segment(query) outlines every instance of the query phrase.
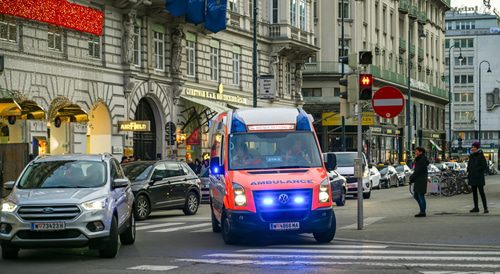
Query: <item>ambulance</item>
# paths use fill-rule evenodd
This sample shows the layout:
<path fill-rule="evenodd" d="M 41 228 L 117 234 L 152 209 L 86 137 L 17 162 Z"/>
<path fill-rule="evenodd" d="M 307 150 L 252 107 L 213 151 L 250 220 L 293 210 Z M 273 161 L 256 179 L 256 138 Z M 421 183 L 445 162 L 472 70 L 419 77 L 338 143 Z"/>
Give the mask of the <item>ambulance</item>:
<path fill-rule="evenodd" d="M 210 159 L 210 197 L 212 228 L 214 232 L 221 232 L 225 244 L 233 244 L 250 233 L 312 233 L 317 242 L 324 243 L 332 241 L 336 231 L 336 220 L 332 204 L 332 192 L 326 169 L 335 165 L 334 159 L 323 160 L 317 137 L 312 122 L 312 117 L 303 110 L 295 108 L 255 108 L 228 111 L 220 114 L 214 118 L 210 131 L 211 152 Z"/>

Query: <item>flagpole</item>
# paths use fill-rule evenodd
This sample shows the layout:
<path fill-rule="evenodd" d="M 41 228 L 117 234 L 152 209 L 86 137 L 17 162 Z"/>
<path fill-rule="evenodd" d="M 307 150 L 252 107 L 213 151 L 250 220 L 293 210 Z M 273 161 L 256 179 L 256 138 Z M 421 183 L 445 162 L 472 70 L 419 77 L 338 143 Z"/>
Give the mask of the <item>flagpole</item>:
<path fill-rule="evenodd" d="M 257 106 L 257 1 L 259 0 L 253 0 L 253 107 L 256 108 Z"/>

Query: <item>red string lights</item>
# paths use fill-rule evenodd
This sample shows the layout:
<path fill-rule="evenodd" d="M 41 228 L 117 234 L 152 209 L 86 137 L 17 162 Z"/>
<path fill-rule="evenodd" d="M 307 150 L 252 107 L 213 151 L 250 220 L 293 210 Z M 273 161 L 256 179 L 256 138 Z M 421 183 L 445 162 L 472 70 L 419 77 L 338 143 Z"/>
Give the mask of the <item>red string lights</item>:
<path fill-rule="evenodd" d="M 58 26 L 100 36 L 102 35 L 104 16 L 102 11 L 76 4 L 67 2 L 66 0 L 0 0 L 0 14 L 4 14 L 47 23 Z"/>

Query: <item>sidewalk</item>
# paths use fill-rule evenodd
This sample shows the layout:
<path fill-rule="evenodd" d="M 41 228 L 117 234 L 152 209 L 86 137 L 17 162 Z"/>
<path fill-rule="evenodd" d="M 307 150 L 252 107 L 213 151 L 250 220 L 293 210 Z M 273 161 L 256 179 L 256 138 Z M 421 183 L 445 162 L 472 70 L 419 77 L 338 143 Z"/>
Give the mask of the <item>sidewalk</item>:
<path fill-rule="evenodd" d="M 412 216 L 418 212 L 418 207 L 415 201 L 410 197 L 407 187 L 388 190 L 399 197 L 388 201 L 380 200 L 377 196 L 385 195 L 382 190 L 373 193 L 374 201 L 366 200 L 364 218 L 371 217 L 382 217 L 384 218 L 366 227 L 361 231 L 354 229 L 339 229 L 335 238 L 340 239 L 361 240 L 385 242 L 411 243 L 429 245 L 456 245 L 500 247 L 500 176 L 487 176 L 485 188 L 490 214 L 483 214 L 480 200 L 481 213 L 468 213 L 473 206 L 472 194 L 466 195 L 462 194 L 451 197 L 427 196 L 427 218 L 416 218 Z M 349 213 L 356 212 L 356 200 L 348 200 Z"/>

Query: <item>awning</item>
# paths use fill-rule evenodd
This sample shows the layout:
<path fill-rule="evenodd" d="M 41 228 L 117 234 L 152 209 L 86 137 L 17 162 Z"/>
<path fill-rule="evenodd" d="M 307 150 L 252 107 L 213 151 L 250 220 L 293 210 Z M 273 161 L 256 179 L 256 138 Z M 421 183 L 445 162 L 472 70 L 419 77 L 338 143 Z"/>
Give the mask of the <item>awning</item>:
<path fill-rule="evenodd" d="M 89 121 L 88 116 L 86 111 L 82 109 L 79 105 L 75 104 L 70 104 L 63 106 L 58 109 L 56 115 L 55 113 L 55 117 L 59 117 L 62 121 L 69 122 L 87 122 Z"/>
<path fill-rule="evenodd" d="M 436 148 L 438 151 L 442 151 L 442 149 L 431 139 L 429 140 L 434 147 L 436 147 Z"/>
<path fill-rule="evenodd" d="M 16 116 L 21 116 L 21 108 L 19 104 L 12 98 L 0 98 L 0 117 Z"/>
<path fill-rule="evenodd" d="M 24 120 L 28 119 L 33 120 L 40 120 L 45 119 L 45 110 L 36 103 L 36 102 L 28 100 L 17 100 L 11 97 L 0 98 L 0 117 L 5 117 L 14 116 Z"/>
<path fill-rule="evenodd" d="M 205 99 L 197 98 L 181 95 L 181 98 L 186 100 L 200 105 L 205 106 L 219 113 L 231 110 L 231 108 L 227 107 L 227 104 L 223 102 L 219 103 Z"/>

